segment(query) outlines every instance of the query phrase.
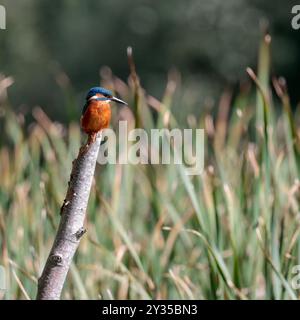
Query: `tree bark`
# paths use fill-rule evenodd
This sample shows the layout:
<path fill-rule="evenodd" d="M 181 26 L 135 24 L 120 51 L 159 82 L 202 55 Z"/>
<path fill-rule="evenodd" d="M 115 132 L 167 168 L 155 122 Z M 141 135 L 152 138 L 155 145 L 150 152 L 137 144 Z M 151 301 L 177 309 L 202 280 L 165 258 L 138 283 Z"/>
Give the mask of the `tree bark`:
<path fill-rule="evenodd" d="M 79 151 L 78 157 L 73 162 L 73 166 L 70 178 L 69 185 L 66 197 L 61 208 L 61 217 L 59 227 L 53 245 L 38 283 L 37 300 L 56 300 L 60 299 L 62 289 L 71 263 L 82 236 L 85 232 L 84 223 L 88 201 L 96 164 L 98 154 L 102 135 L 98 134 L 95 142 L 91 144 L 85 152 Z"/>

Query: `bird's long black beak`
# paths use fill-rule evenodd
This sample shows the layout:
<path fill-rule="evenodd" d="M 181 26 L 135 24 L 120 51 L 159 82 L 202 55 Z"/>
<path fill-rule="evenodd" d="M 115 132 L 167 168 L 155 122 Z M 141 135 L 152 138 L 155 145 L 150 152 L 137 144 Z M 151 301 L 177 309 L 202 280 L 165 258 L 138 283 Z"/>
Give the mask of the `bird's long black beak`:
<path fill-rule="evenodd" d="M 115 102 L 118 103 L 126 105 L 128 105 L 126 102 L 118 98 L 113 96 L 114 97 L 110 98 L 110 100 Z"/>

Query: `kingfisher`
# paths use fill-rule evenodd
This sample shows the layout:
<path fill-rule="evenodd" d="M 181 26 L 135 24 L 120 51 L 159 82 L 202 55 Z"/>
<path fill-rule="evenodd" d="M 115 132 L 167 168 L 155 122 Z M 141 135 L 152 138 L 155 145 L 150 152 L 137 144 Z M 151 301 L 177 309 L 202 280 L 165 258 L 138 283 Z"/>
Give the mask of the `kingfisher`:
<path fill-rule="evenodd" d="M 110 104 L 112 101 L 118 103 L 125 105 L 129 105 L 127 103 L 120 99 L 114 96 L 111 91 L 101 87 L 92 87 L 88 92 L 86 98 L 86 102 L 84 106 L 82 112 L 81 121 L 81 126 L 84 132 L 88 134 L 88 139 L 86 147 L 90 146 L 96 139 L 98 133 L 104 129 L 109 127 L 111 118 L 111 108 Z"/>

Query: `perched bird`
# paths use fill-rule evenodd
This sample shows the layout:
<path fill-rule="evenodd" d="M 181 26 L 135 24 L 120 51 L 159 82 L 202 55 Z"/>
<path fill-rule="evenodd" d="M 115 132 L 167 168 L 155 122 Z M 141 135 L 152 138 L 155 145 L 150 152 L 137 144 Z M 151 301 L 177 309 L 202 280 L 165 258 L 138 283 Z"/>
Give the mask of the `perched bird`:
<path fill-rule="evenodd" d="M 81 122 L 81 126 L 84 132 L 88 134 L 88 140 L 86 146 L 87 147 L 96 140 L 97 133 L 104 129 L 109 127 L 110 122 L 111 118 L 111 107 L 110 105 L 111 101 L 127 105 L 127 103 L 113 96 L 112 92 L 104 88 L 100 87 L 92 87 L 88 92 L 86 98 L 86 102 L 84 106 L 82 111 Z"/>

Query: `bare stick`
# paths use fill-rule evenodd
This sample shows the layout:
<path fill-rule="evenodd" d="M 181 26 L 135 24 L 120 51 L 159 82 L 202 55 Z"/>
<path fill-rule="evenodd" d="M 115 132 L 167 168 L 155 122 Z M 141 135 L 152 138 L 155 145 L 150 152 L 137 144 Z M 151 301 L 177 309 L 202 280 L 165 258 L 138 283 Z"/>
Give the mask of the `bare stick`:
<path fill-rule="evenodd" d="M 43 271 L 38 283 L 37 299 L 46 300 L 56 300 L 60 299 L 61 292 L 73 257 L 82 236 L 85 232 L 84 225 L 84 221 L 90 192 L 96 164 L 99 149 L 101 140 L 101 135 L 99 134 L 94 142 L 86 150 L 82 147 L 77 157 L 73 162 L 73 166 L 70 178 L 67 194 L 61 209 L 61 218 L 58 230 L 54 242 Z"/>

